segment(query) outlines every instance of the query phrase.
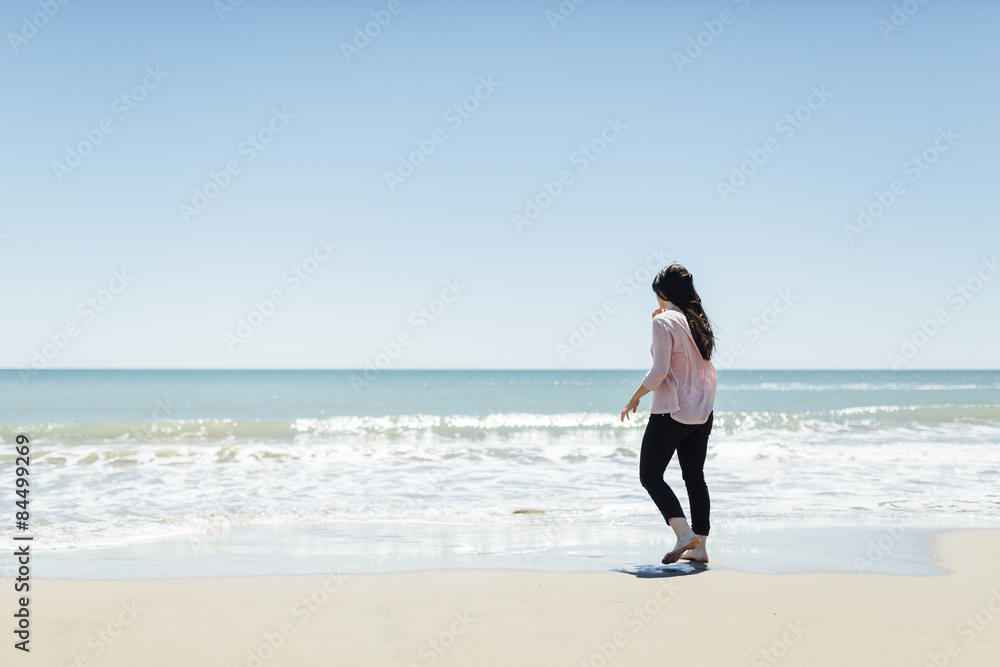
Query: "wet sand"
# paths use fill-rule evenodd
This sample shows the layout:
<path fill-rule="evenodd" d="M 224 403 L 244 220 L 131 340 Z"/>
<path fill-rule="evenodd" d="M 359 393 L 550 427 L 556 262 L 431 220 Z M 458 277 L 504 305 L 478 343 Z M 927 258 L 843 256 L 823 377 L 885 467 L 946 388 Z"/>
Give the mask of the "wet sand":
<path fill-rule="evenodd" d="M 369 574 L 323 574 L 140 580 L 33 580 L 31 598 L 31 655 L 14 650 L 9 636 L 3 664 L 62 665 L 197 665 L 261 667 L 265 665 L 643 665 L 666 663 L 680 653 L 703 665 L 802 665 L 835 664 L 924 665 L 993 664 L 1000 655 L 1000 579 L 994 557 L 1000 550 L 1000 531 L 968 530 L 935 534 L 930 551 L 945 575 L 909 576 L 853 572 L 763 574 L 711 566 L 705 571 L 685 566 L 673 572 L 649 566 L 602 572 L 558 572 L 462 569 Z M 11 614 L 17 602 L 9 580 L 0 592 L 0 608 Z"/>

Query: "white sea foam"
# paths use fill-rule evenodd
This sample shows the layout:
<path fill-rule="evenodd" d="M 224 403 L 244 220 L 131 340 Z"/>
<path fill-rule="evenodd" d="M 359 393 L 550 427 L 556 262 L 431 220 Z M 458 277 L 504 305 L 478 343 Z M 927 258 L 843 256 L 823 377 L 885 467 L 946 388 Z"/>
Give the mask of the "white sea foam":
<path fill-rule="evenodd" d="M 527 521 L 557 525 L 642 525 L 658 515 L 636 477 L 643 421 L 620 423 L 618 415 L 597 413 L 537 414 L 516 413 L 468 416 L 339 417 L 246 425 L 230 420 L 176 422 L 137 438 L 131 426 L 57 424 L 33 441 L 33 466 L 46 489 L 32 502 L 40 549 L 109 546 L 180 536 L 195 541 L 233 527 L 290 523 L 365 522 L 520 525 Z M 995 424 L 997 407 L 907 409 L 879 406 L 813 415 L 774 413 L 719 413 L 706 467 L 716 521 L 832 520 L 891 520 L 918 512 L 925 520 L 945 522 L 973 516 L 995 523 L 1000 515 L 1000 427 Z M 667 471 L 667 480 L 684 496 L 676 460 Z"/>
<path fill-rule="evenodd" d="M 216 419 L 170 419 L 142 422 L 65 422 L 0 425 L 0 440 L 10 443 L 18 433 L 32 433 L 36 442 L 69 445 L 100 443 L 158 443 L 335 442 L 420 440 L 540 440 L 570 437 L 581 441 L 630 437 L 646 423 L 642 416 L 622 422 L 619 415 L 612 413 L 581 412 L 548 414 L 520 413 L 493 413 L 482 415 L 444 415 L 416 414 L 392 416 L 341 416 L 283 421 Z M 942 405 L 920 406 L 868 405 L 825 411 L 799 412 L 765 411 L 740 411 L 718 412 L 715 416 L 715 430 L 729 433 L 777 430 L 823 432 L 891 430 L 903 427 L 948 428 L 953 425 L 1000 427 L 1000 405 Z"/>

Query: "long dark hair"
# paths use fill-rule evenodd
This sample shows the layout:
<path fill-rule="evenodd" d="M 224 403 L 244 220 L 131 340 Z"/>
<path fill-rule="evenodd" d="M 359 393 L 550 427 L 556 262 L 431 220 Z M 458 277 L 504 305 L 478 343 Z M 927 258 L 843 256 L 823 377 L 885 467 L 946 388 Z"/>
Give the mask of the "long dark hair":
<path fill-rule="evenodd" d="M 706 360 L 710 359 L 715 347 L 714 333 L 699 296 L 694 287 L 692 275 L 680 264 L 674 263 L 661 270 L 653 280 L 652 287 L 654 291 L 661 299 L 671 302 L 684 312 L 689 324 L 692 335 L 702 357 Z"/>

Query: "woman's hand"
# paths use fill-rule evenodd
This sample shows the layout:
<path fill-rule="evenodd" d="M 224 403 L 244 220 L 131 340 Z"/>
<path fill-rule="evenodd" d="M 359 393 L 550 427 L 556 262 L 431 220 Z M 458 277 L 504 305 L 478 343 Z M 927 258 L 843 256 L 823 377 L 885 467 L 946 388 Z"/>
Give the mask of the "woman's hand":
<path fill-rule="evenodd" d="M 650 392 L 645 386 L 640 384 L 640 385 L 634 393 L 621 413 L 621 419 L 622 423 L 628 416 L 629 412 L 635 413 L 639 404 L 640 398 Z"/>
<path fill-rule="evenodd" d="M 659 314 L 666 311 L 665 310 L 664 308 L 659 308 L 654 311 L 653 310 L 652 317 L 654 318 Z"/>
<path fill-rule="evenodd" d="M 639 397 L 633 395 L 630 399 L 625 407 L 621 413 L 621 420 L 623 423 L 628 416 L 629 412 L 635 413 L 639 404 Z"/>

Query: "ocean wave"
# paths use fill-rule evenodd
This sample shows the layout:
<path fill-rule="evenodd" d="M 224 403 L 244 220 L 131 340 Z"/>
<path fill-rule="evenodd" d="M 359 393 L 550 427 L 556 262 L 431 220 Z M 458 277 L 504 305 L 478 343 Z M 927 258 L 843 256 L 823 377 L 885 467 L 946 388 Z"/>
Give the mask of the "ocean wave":
<path fill-rule="evenodd" d="M 770 391 L 785 392 L 808 391 L 812 392 L 837 391 L 940 391 L 1000 389 L 1000 383 L 965 383 L 957 384 L 927 383 L 923 384 L 883 382 L 866 382 L 828 383 L 820 384 L 789 381 L 790 382 L 758 382 L 725 384 L 720 390 L 741 392 L 746 391 Z"/>
<path fill-rule="evenodd" d="M 645 415 L 621 423 L 619 415 L 611 413 L 495 413 L 484 415 L 433 415 L 421 414 L 377 417 L 345 416 L 322 418 L 303 418 L 289 421 L 210 419 L 166 420 L 139 422 L 65 422 L 0 426 L 0 440 L 11 443 L 18 433 L 27 434 L 35 443 L 86 444 L 104 443 L 120 445 L 150 443 L 181 444 L 269 442 L 447 441 L 517 440 L 634 438 L 645 425 Z M 715 433 L 735 434 L 768 431 L 849 432 L 972 426 L 993 430 L 1000 427 L 1000 406 L 902 406 L 885 405 L 856 407 L 830 411 L 797 413 L 760 411 L 734 411 L 716 413 L 714 423 Z"/>

